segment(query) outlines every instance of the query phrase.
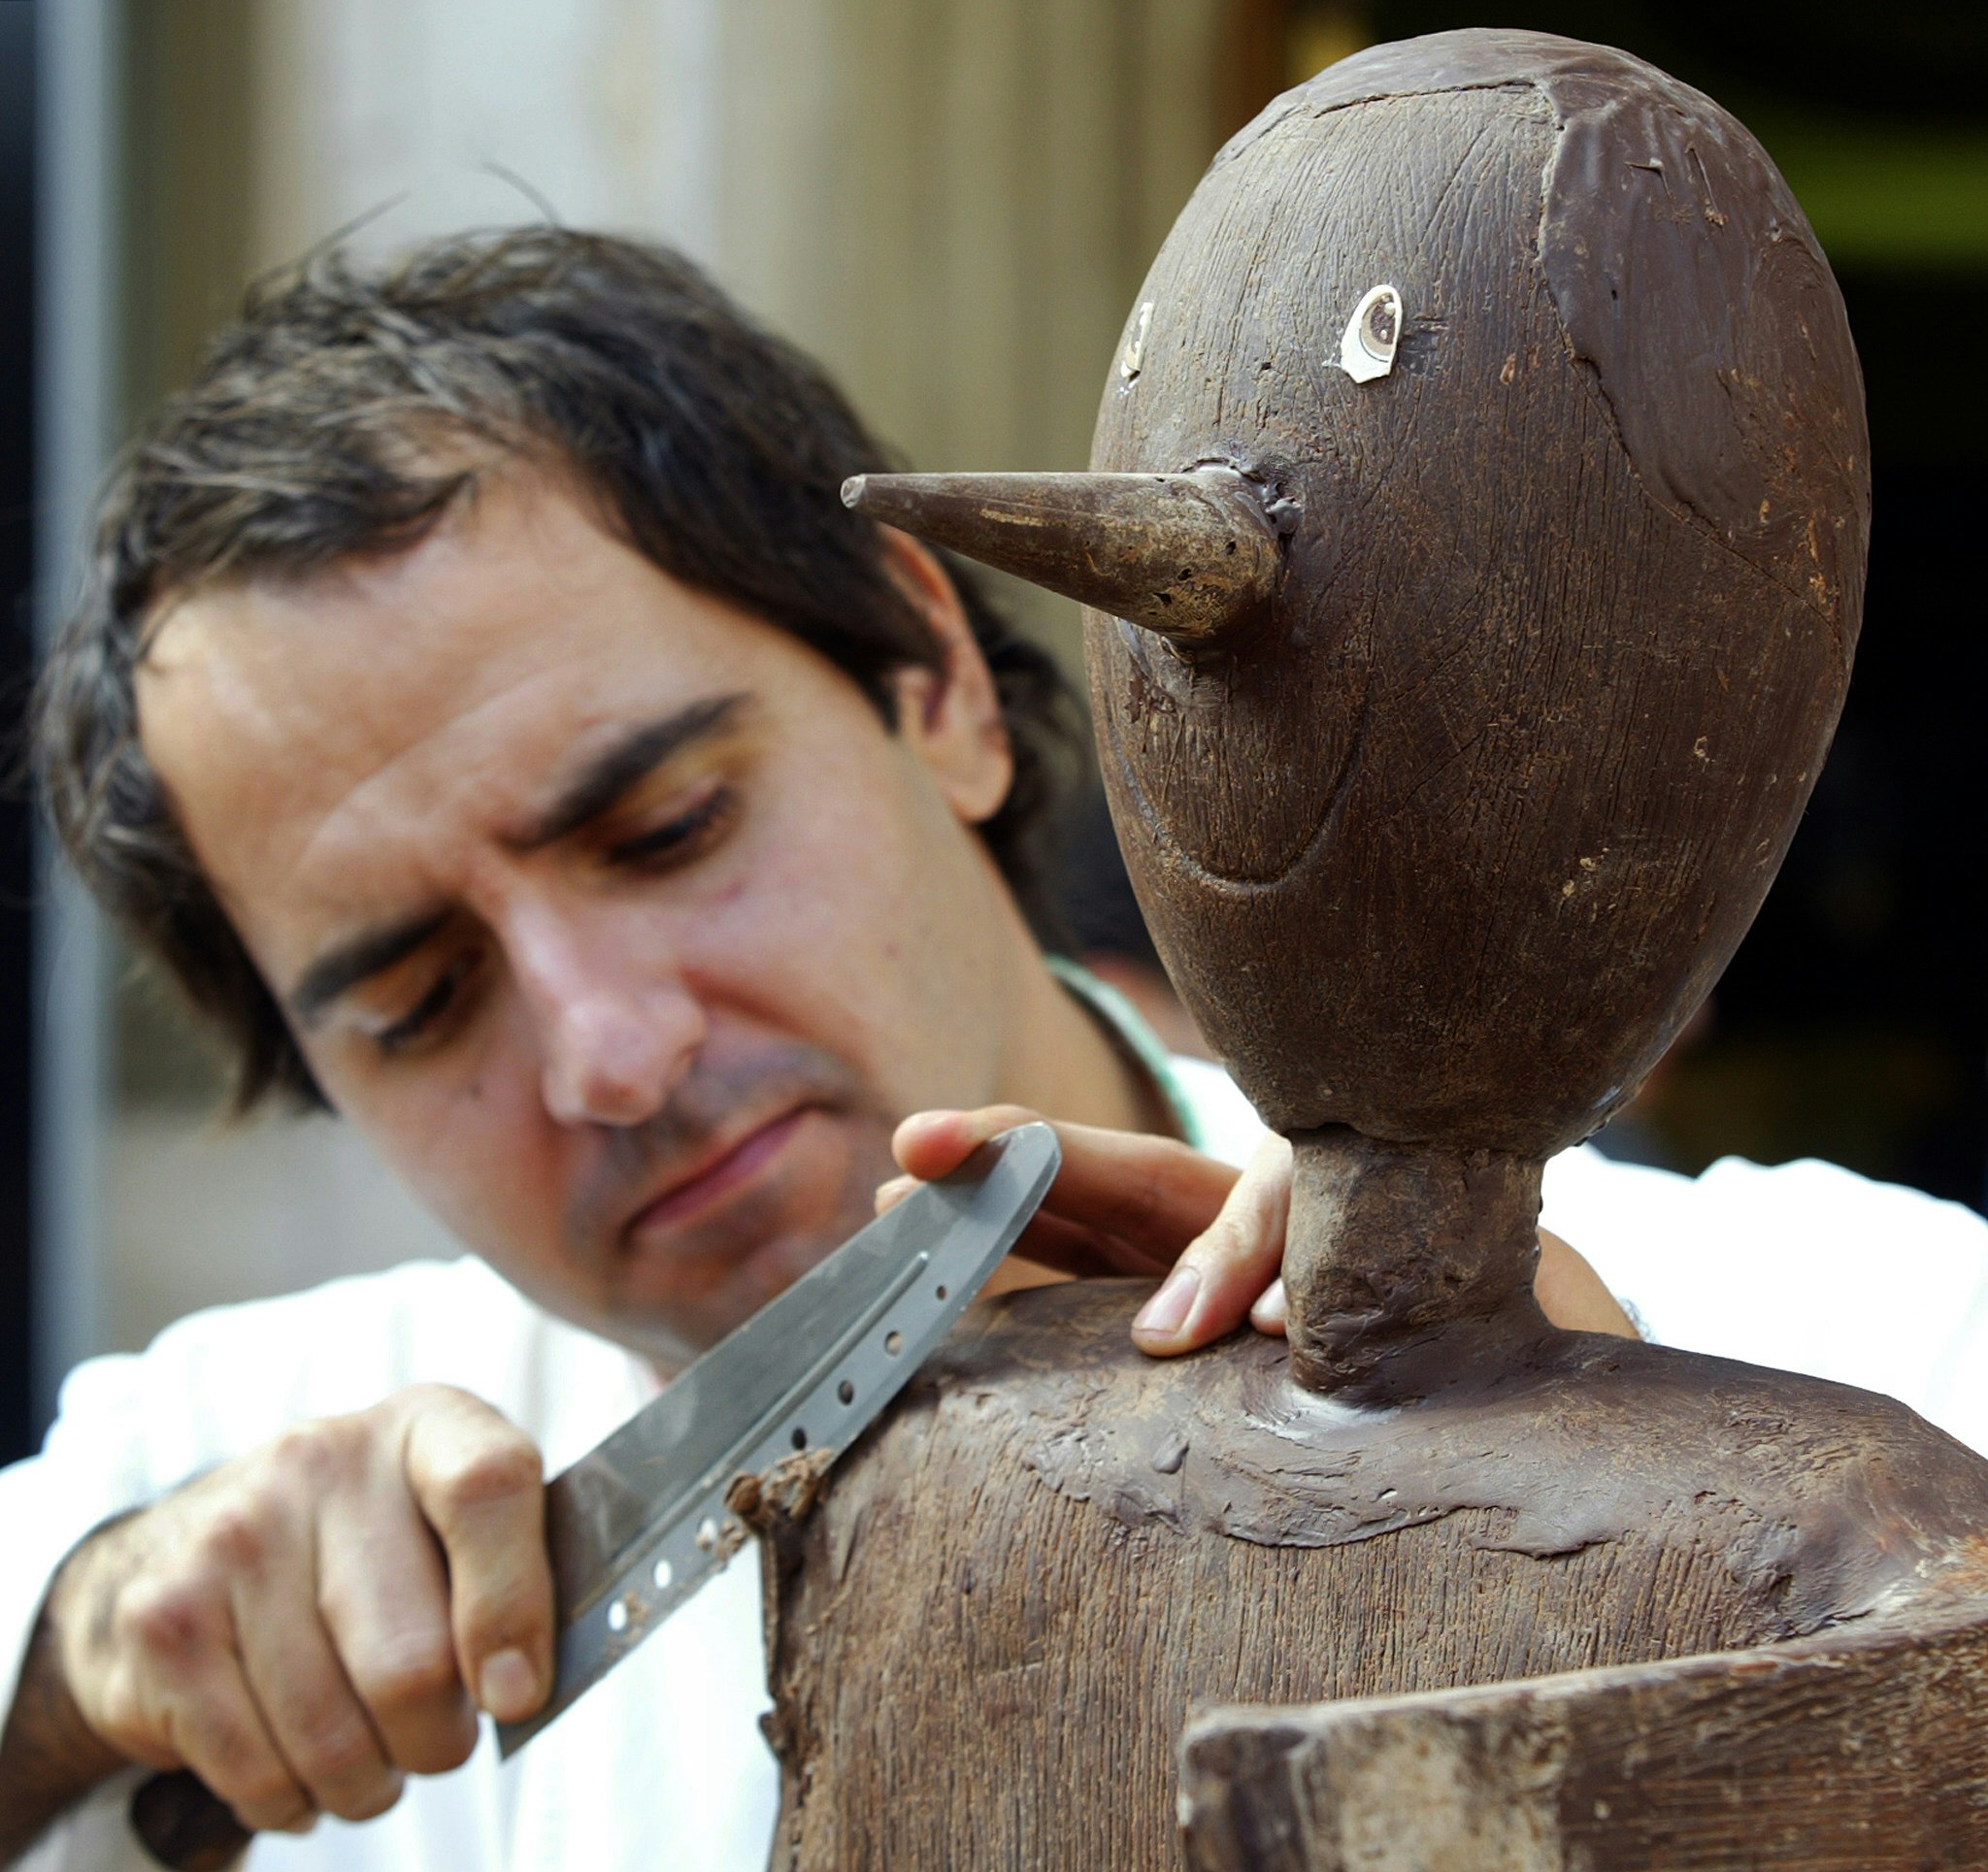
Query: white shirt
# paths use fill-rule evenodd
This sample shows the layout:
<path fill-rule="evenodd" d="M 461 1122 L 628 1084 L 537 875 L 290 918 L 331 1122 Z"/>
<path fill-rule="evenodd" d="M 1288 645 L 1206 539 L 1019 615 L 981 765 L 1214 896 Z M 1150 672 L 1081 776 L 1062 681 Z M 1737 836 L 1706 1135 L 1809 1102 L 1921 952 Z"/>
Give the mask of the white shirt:
<path fill-rule="evenodd" d="M 165 1331 L 145 1354 L 93 1361 L 71 1375 L 44 1453 L 0 1474 L 0 1707 L 7 1703 L 46 1584 L 61 1559 L 88 1529 L 303 1420 L 363 1408 L 410 1382 L 447 1382 L 478 1394 L 535 1436 L 555 1470 L 579 1456 L 655 1392 L 654 1380 L 633 1355 L 551 1318 L 469 1258 L 337 1282 L 299 1296 L 199 1313 Z M 1988 1229 L 1971 1210 L 1811 1162 L 1770 1170 L 1728 1159 L 1696 1179 L 1611 1162 L 1583 1147 L 1548 1166 L 1543 1223 L 1574 1243 L 1661 1342 L 1806 1371 L 1891 1393 L 1974 1447 L 1988 1448 Z M 262 1836 L 249 1851 L 250 1872 L 741 1872 L 765 1866 L 778 1799 L 778 1774 L 756 1724 L 765 1706 L 756 1549 L 751 1548 L 510 1764 L 499 1767 L 489 1736 L 455 1774 L 411 1781 L 394 1810 L 362 1827 L 325 1821 L 308 1837 Z M 24 1862 L 36 1872 L 141 1872 L 150 1866 L 123 1821 L 133 1776 L 109 1785 L 63 1819 Z M 1173 1076 L 1209 1152 L 1240 1164 L 1262 1133 L 1254 1113 L 1217 1067 L 1176 1060 Z"/>
<path fill-rule="evenodd" d="M 145 1354 L 93 1360 L 70 1376 L 43 1454 L 0 1473 L 0 1702 L 7 1703 L 46 1584 L 71 1546 L 105 1518 L 157 1497 L 213 1464 L 258 1447 L 292 1423 L 362 1409 L 412 1382 L 448 1383 L 480 1396 L 534 1435 L 552 1470 L 568 1465 L 657 1392 L 655 1377 L 634 1355 L 545 1314 L 473 1257 L 334 1282 L 300 1295 L 198 1313 L 165 1330 Z M 778 1773 L 756 1727 L 766 1697 L 756 1549 L 750 1546 L 598 1688 L 501 1769 L 489 1734 L 457 1773 L 414 1781 L 390 1813 L 361 1827 L 325 1820 L 307 1837 L 260 1835 L 246 1859 L 252 1872 L 645 1872 L 764 1867 L 778 1800 Z M 157 1872 L 124 1822 L 136 1773 L 107 1785 L 61 1821 L 22 1863 L 40 1872 Z"/>

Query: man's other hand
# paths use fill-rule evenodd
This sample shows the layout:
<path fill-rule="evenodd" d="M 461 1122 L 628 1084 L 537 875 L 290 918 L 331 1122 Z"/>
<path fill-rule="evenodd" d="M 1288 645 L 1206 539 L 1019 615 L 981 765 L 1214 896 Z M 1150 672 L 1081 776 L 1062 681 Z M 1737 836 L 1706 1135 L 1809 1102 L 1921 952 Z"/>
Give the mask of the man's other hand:
<path fill-rule="evenodd" d="M 1056 1123 L 1064 1162 L 1043 1206 L 1017 1244 L 1016 1255 L 1070 1275 L 1168 1274 L 1133 1321 L 1133 1342 L 1152 1356 L 1175 1356 L 1209 1344 L 1248 1319 L 1259 1330 L 1278 1335 L 1284 1330 L 1284 1293 L 1279 1277 L 1289 1207 L 1292 1152 L 1284 1137 L 1269 1133 L 1241 1173 L 1169 1138 Z M 929 1111 L 906 1119 L 895 1132 L 892 1150 L 906 1174 L 879 1188 L 878 1212 L 902 1199 L 917 1182 L 944 1175 L 995 1133 L 1039 1117 L 1020 1106 L 994 1106 L 972 1112 Z M 1638 1336 L 1628 1317 L 1588 1264 L 1570 1245 L 1542 1230 L 1535 1293 L 1549 1321 L 1564 1329 Z"/>
<path fill-rule="evenodd" d="M 408 1389 L 367 1412 L 307 1424 L 85 1539 L 58 1572 L 46 1608 L 64 1687 L 86 1726 L 121 1757 L 158 1767 L 189 1767 L 254 1830 L 308 1828 L 321 1812 L 363 1821 L 393 1805 L 405 1776 L 458 1767 L 476 1745 L 479 1707 L 505 1721 L 531 1715 L 549 1692 L 553 1613 L 540 1453 L 526 1436 L 471 1395 L 434 1386 Z"/>

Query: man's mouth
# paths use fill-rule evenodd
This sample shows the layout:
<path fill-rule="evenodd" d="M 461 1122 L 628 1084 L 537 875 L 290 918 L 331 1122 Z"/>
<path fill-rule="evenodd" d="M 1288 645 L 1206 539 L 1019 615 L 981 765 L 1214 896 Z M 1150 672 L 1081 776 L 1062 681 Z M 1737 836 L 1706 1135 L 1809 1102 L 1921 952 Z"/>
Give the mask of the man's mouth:
<path fill-rule="evenodd" d="M 749 1184 L 768 1164 L 781 1152 L 813 1106 L 805 1104 L 786 1109 L 690 1167 L 630 1217 L 622 1232 L 623 1244 L 633 1246 L 643 1235 L 682 1226 Z"/>

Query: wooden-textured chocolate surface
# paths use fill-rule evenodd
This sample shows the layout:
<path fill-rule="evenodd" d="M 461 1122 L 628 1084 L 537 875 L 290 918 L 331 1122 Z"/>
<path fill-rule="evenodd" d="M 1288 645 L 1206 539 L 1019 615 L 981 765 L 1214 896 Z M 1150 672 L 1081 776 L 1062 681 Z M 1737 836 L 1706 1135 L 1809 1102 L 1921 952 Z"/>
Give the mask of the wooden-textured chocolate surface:
<path fill-rule="evenodd" d="M 1216 159 L 1156 261 L 1127 326 L 1141 368 L 1112 374 L 1098 422 L 1094 470 L 1161 473 L 1225 463 L 1294 522 L 1270 626 L 1184 658 L 1144 631 L 1096 611 L 1086 617 L 1095 712 L 1119 837 L 1171 974 L 1246 1092 L 1278 1130 L 1344 1123 L 1375 1136 L 1542 1154 L 1591 1131 L 1632 1091 L 1727 962 L 1781 861 L 1839 713 L 1860 613 L 1869 484 L 1860 380 L 1838 295 L 1799 210 L 1750 137 L 1716 106 L 1623 55 L 1534 34 L 1462 33 L 1363 53 L 1282 98 Z M 1393 374 L 1360 384 L 1337 368 L 1339 330 L 1369 286 L 1400 289 L 1406 316 Z"/>
<path fill-rule="evenodd" d="M 1880 1614 L 1849 1629 L 1763 1649 L 1438 1694 L 1298 1708 L 1209 1709 L 1191 1721 L 1181 1750 L 1181 1818 L 1186 1862 L 1196 1872 L 1968 1872 L 1988 1865 L 1988 1586 L 1977 1557 L 1945 1591 L 1929 1592 L 1906 1616 Z"/>
<path fill-rule="evenodd" d="M 1183 1362 L 1145 1362 L 1126 1337 L 1140 1286 L 1085 1282 L 982 1305 L 798 1522 L 775 1517 L 768 1572 L 776 1737 L 787 1775 L 776 1867 L 1150 1868 L 1175 1865 L 1175 1747 L 1192 1705 L 1314 1700 L 1420 1691 L 1760 1644 L 1879 1612 L 1940 1572 L 1988 1516 L 1988 1465 L 1890 1401 L 1812 1381 L 1587 1335 L 1546 1334 L 1522 1378 L 1459 1347 L 1451 1390 L 1402 1411 L 1359 1413 L 1289 1383 L 1282 1347 L 1247 1334 Z"/>
<path fill-rule="evenodd" d="M 1273 520 L 1236 471 L 1214 466 L 1176 476 L 1071 474 L 875 475 L 850 477 L 842 488 L 845 504 L 882 523 L 907 527 L 928 541 L 999 565 L 1004 571 L 1126 619 L 1191 648 L 1262 620 L 1282 571 L 1280 542 Z M 1076 521 L 1087 535 L 1084 553 L 1073 556 L 1065 529 Z"/>
<path fill-rule="evenodd" d="M 1530 1298 L 1539 1164 L 1628 1099 L 1732 954 L 1781 862 L 1839 711 L 1860 619 L 1869 488 L 1861 384 L 1839 296 L 1800 212 L 1753 140 L 1716 105 L 1625 55 L 1532 33 L 1470 32 L 1375 49 L 1283 97 L 1218 156 L 1154 264 L 1104 398 L 1091 465 L 1101 478 L 905 477 L 856 504 L 1091 600 L 1085 634 L 1104 772 L 1132 877 L 1176 986 L 1260 1112 L 1294 1140 L 1289 1350 L 1246 1336 L 1182 1362 L 1146 1363 L 1127 1340 L 1134 1297 L 1107 1285 L 1035 1292 L 983 1311 L 797 1519 L 765 1497 L 783 1867 L 1158 1867 L 1175 1863 L 1174 1741 L 1193 1706 L 1408 1695 L 1596 1669 L 1597 1754 L 1579 1758 L 1506 1712 L 1444 1742 L 1423 1714 L 1367 1750 L 1342 1710 L 1292 1715 L 1330 1741 L 1277 1757 L 1278 1718 L 1235 1713 L 1227 1783 L 1196 1753 L 1205 1864 L 1248 1865 L 1272 1827 L 1305 1827 L 1292 1866 L 1568 1868 L 1666 1862 L 1610 1856 L 1603 1809 L 1620 1797 L 1689 1814 L 1726 1691 L 1750 1787 L 1785 1802 L 1805 1746 L 1853 1748 L 1877 1735 L 1843 1699 L 1874 1670 L 1721 1662 L 1711 1654 L 1880 1627 L 1914 1640 L 1988 1528 L 1988 1465 L 1889 1401 L 1797 1377 L 1547 1330 Z M 1480 1781 L 1515 1853 L 1547 1783 L 1590 1800 L 1578 1854 L 1515 1856 L 1469 1838 L 1423 1856 L 1384 1832 L 1415 1750 Z M 1944 1657 L 1964 1688 L 1980 1656 L 1964 1630 L 1946 1650 L 1905 1651 L 1880 1722 L 1932 1720 Z M 1382 284 L 1405 312 L 1391 371 L 1359 382 L 1340 368 L 1342 328 Z M 1360 1853 L 1324 1857 L 1348 1773 L 1376 1802 Z M 1935 1864 L 1979 1836 L 1950 1800 L 1921 1833 Z M 1219 523 L 1182 526 L 1170 505 L 1215 474 Z M 1938 1748 L 1896 1756 L 1908 1775 L 1975 1759 Z"/>
<path fill-rule="evenodd" d="M 1468 1342 L 1475 1358 L 1504 1363 L 1513 1378 L 1532 1368 L 1541 1318 L 1533 1293 L 1539 1259 L 1538 1224 L 1542 1167 L 1536 1158 L 1384 1143 L 1342 1126 L 1294 1133 L 1291 1189 L 1282 1267 L 1292 1373 L 1305 1384 L 1354 1404 L 1385 1404 L 1414 1400 L 1454 1380 L 1456 1348 Z"/>

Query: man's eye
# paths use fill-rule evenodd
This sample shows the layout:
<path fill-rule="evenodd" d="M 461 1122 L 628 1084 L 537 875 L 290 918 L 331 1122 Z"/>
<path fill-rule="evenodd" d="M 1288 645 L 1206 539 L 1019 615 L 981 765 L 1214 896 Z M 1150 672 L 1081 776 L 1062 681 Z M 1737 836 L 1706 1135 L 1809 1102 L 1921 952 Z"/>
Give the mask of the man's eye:
<path fill-rule="evenodd" d="M 650 863 L 675 864 L 695 855 L 715 839 L 730 818 L 734 802 L 731 790 L 720 785 L 685 812 L 647 831 L 612 843 L 606 852 L 610 862 L 618 865 Z"/>
<path fill-rule="evenodd" d="M 409 1053 L 429 1035 L 455 1001 L 474 964 L 474 957 L 465 956 L 449 966 L 408 1013 L 375 1035 L 375 1044 L 381 1055 L 390 1058 Z"/>

